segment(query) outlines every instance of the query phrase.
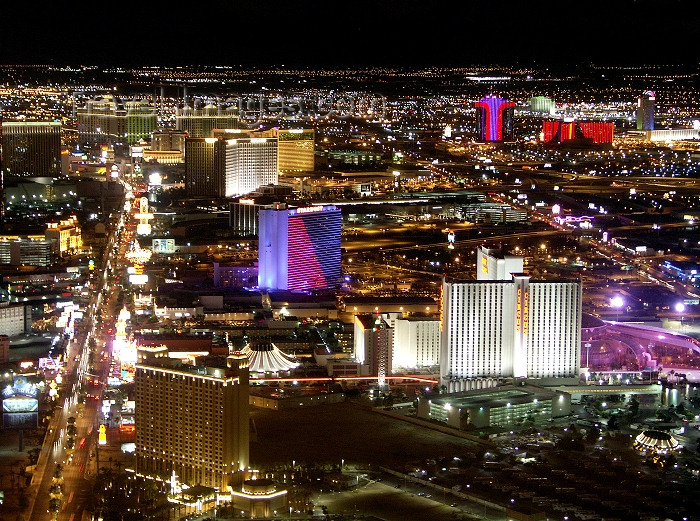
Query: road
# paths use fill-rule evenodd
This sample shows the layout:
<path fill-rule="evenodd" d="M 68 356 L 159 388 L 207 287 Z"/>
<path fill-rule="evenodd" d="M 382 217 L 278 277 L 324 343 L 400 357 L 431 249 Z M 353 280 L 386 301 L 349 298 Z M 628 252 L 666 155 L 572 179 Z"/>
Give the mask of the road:
<path fill-rule="evenodd" d="M 105 281 L 110 255 L 104 255 L 103 265 L 95 271 L 94 285 L 97 291 L 93 293 L 86 307 L 82 323 L 89 326 L 80 330 L 69 344 L 63 385 L 59 394 L 63 402 L 63 407 L 55 411 L 49 423 L 49 431 L 45 438 L 29 492 L 30 501 L 28 521 L 47 521 L 53 518 L 49 510 L 50 490 L 57 465 L 61 465 L 63 482 L 61 507 L 56 518 L 60 521 L 81 521 L 91 493 L 96 472 L 90 470 L 90 455 L 96 445 L 102 386 L 88 390 L 98 398 L 87 399 L 84 408 L 77 405 L 81 384 L 87 385 L 87 377 L 90 373 L 90 339 L 99 337 L 93 318 L 96 311 L 102 306 Z M 66 446 L 68 420 L 74 416 L 77 433 L 75 437 L 76 445 L 74 451 L 67 451 Z M 112 230 L 106 245 L 106 251 L 111 253 L 116 240 L 116 231 Z M 100 359 L 95 352 L 95 361 Z M 100 365 L 95 366 L 102 372 Z M 85 441 L 81 447 L 83 437 Z"/>

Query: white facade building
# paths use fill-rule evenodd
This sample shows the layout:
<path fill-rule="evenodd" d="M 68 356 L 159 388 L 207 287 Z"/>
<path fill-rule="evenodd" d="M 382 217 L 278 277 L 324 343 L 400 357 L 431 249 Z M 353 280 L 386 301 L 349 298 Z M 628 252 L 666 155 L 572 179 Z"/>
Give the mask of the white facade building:
<path fill-rule="evenodd" d="M 406 318 L 394 320 L 394 354 L 392 360 L 392 369 L 428 367 L 439 364 L 440 344 L 440 321 L 435 318 Z"/>
<path fill-rule="evenodd" d="M 531 282 L 528 275 L 517 272 L 510 281 L 481 281 L 443 282 L 442 334 L 440 358 L 441 378 L 449 380 L 496 377 L 578 377 L 580 358 L 581 302 L 581 285 L 576 282 Z"/>
<path fill-rule="evenodd" d="M 247 194 L 256 190 L 260 187 L 271 184 L 278 184 L 278 154 L 276 138 L 237 138 L 226 140 L 225 177 L 225 196 L 229 197 Z"/>
<path fill-rule="evenodd" d="M 490 249 L 482 246 L 477 251 L 477 280 L 512 280 L 512 273 L 522 273 L 524 265 L 523 262 L 523 257 L 510 255 L 502 255 L 499 249 Z"/>

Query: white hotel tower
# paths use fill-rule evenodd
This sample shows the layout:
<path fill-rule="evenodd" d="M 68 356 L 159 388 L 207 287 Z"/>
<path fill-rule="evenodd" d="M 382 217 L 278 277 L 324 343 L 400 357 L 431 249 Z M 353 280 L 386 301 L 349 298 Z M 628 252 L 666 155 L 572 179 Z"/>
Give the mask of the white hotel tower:
<path fill-rule="evenodd" d="M 505 272 L 506 268 L 522 268 L 522 258 L 497 256 L 498 251 L 481 248 L 478 258 L 479 281 L 443 281 L 443 299 L 441 353 L 441 376 L 444 381 L 507 377 L 577 377 L 579 372 L 581 316 L 581 286 L 579 282 L 531 281 L 528 275 L 518 272 Z"/>

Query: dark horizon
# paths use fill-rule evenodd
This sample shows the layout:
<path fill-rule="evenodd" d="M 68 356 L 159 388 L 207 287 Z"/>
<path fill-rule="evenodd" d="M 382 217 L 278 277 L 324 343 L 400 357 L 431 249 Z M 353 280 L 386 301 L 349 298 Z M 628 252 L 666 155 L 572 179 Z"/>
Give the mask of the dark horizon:
<path fill-rule="evenodd" d="M 70 6 L 51 4 L 38 9 L 31 3 L 13 4 L 3 9 L 3 25 L 0 35 L 0 64 L 30 64 L 124 66 L 184 66 L 190 64 L 252 67 L 284 66 L 318 69 L 384 66 L 406 67 L 455 66 L 498 63 L 502 65 L 561 64 L 664 64 L 697 65 L 695 31 L 700 22 L 700 4 L 693 0 L 593 0 L 575 5 L 546 0 L 525 4 L 510 0 L 479 5 L 450 1 L 437 4 L 413 1 L 387 0 L 381 3 L 361 0 L 350 5 L 326 4 L 305 0 L 293 4 L 276 0 L 261 4 L 252 0 L 234 2 L 214 1 L 199 9 L 180 2 L 170 2 L 168 8 L 100 9 L 87 2 L 74 2 Z"/>

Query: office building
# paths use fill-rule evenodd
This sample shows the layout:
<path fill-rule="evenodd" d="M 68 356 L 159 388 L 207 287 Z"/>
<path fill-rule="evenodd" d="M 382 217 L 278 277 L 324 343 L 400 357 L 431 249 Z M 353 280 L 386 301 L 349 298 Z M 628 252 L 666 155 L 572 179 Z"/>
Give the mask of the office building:
<path fill-rule="evenodd" d="M 655 102 L 655 93 L 652 91 L 646 91 L 637 99 L 636 126 L 637 130 L 651 131 L 654 130 Z"/>
<path fill-rule="evenodd" d="M 134 144 L 143 139 L 149 139 L 156 126 L 156 114 L 152 105 L 145 101 L 130 101 L 122 104 L 110 94 L 99 99 L 90 100 L 83 106 L 76 109 L 76 116 L 78 124 L 78 135 L 80 143 L 123 144 Z"/>
<path fill-rule="evenodd" d="M 479 250 L 477 269 L 478 281 L 443 281 L 442 333 L 440 358 L 441 376 L 445 381 L 494 377 L 577 377 L 579 372 L 581 325 L 581 286 L 579 282 L 552 281 L 531 281 L 529 275 L 509 271 L 520 266 L 517 260 L 484 248 Z"/>
<path fill-rule="evenodd" d="M 513 122 L 515 103 L 493 96 L 487 96 L 475 103 L 477 122 L 477 131 L 480 141 L 487 142 L 491 142 L 512 141 L 514 137 L 513 128 Z"/>
<path fill-rule="evenodd" d="M 267 137 L 273 137 L 277 139 L 278 147 L 278 169 L 279 173 L 287 173 L 292 174 L 302 172 L 309 172 L 314 170 L 314 153 L 315 133 L 314 129 L 280 129 L 274 128 L 261 134 Z"/>
<path fill-rule="evenodd" d="M 249 383 L 247 358 L 240 354 L 228 356 L 225 367 L 190 366 L 162 355 L 162 348 L 139 348 L 140 363 L 136 365 L 135 383 L 136 471 L 140 475 L 169 477 L 174 474 L 179 482 L 191 486 L 200 485 L 217 489 L 222 492 L 230 492 L 230 487 L 241 483 L 249 463 Z"/>
<path fill-rule="evenodd" d="M 260 210 L 259 215 L 259 287 L 269 289 L 301 291 L 338 287 L 340 280 L 342 213 L 336 206 L 316 206 L 288 209 L 283 203 L 271 208 Z"/>
<path fill-rule="evenodd" d="M 61 174 L 61 122 L 36 121 L 32 122 L 22 121 L 24 122 L 2 122 L 2 172 L 5 177 L 11 176 L 22 177 L 55 177 Z"/>
<path fill-rule="evenodd" d="M 239 126 L 239 116 L 234 112 L 221 112 L 218 107 L 211 105 L 200 110 L 187 107 L 179 114 L 176 115 L 176 129 L 185 133 L 192 138 L 207 138 L 214 137 L 214 129 L 237 129 Z"/>
<path fill-rule="evenodd" d="M 373 314 L 354 315 L 354 350 L 353 355 L 358 364 L 368 366 L 368 374 L 378 378 L 378 384 L 380 388 L 384 386 L 386 377 L 391 371 L 393 363 L 392 359 L 394 344 L 394 331 L 381 315 Z"/>
<path fill-rule="evenodd" d="M 513 280 L 513 273 L 523 273 L 524 260 L 522 256 L 508 255 L 503 255 L 500 249 L 481 246 L 477 251 L 477 280 Z"/>
<path fill-rule="evenodd" d="M 264 185 L 277 183 L 277 143 L 275 138 L 245 138 L 225 139 L 221 137 L 211 138 L 187 138 L 185 144 L 185 181 L 188 195 L 195 196 L 228 197 L 247 194 Z"/>
<path fill-rule="evenodd" d="M 392 369 L 396 370 L 400 368 L 419 368 L 435 366 L 439 364 L 440 346 L 440 323 L 438 318 L 418 317 L 400 318 L 394 321 L 394 341 L 392 361 Z"/>

